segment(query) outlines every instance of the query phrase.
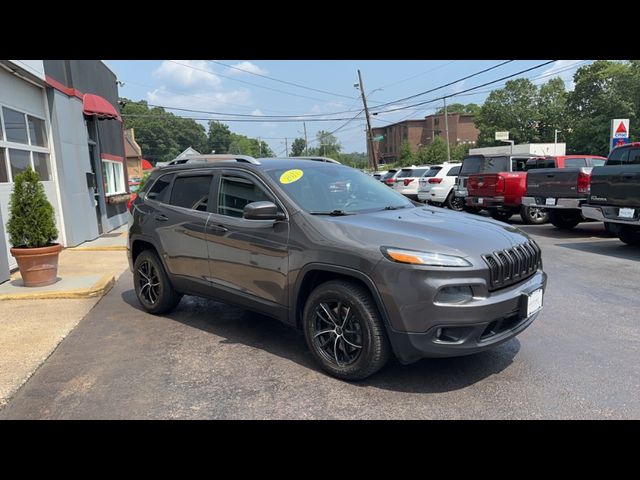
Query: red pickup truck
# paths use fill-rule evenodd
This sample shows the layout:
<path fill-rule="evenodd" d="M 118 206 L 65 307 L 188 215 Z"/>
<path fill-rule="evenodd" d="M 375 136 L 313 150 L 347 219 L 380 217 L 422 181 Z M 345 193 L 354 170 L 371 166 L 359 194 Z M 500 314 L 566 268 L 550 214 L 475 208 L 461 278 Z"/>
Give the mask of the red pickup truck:
<path fill-rule="evenodd" d="M 602 157 L 587 155 L 565 155 L 559 156 L 531 157 L 510 170 L 506 170 L 493 173 L 479 173 L 470 175 L 467 183 L 468 187 L 467 206 L 474 208 L 487 209 L 494 219 L 506 221 L 514 214 L 519 212 L 525 224 L 543 224 L 549 220 L 549 214 L 546 209 L 522 204 L 522 198 L 526 195 L 527 187 L 527 171 L 532 169 L 545 168 L 562 168 L 584 166 L 593 159 L 601 159 Z"/>

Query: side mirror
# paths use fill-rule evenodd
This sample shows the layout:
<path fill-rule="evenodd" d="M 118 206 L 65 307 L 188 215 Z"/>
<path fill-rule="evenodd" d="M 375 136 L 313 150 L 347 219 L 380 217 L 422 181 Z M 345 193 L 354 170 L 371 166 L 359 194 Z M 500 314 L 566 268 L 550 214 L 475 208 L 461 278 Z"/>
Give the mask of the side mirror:
<path fill-rule="evenodd" d="M 280 220 L 285 218 L 284 214 L 278 211 L 278 207 L 273 202 L 267 201 L 259 201 L 257 202 L 253 202 L 245 205 L 243 211 L 243 218 L 250 220 Z"/>

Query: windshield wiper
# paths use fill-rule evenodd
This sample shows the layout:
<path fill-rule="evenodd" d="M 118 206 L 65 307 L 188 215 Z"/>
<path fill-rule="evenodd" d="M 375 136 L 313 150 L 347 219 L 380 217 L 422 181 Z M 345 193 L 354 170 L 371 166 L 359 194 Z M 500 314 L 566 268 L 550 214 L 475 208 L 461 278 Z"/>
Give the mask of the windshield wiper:
<path fill-rule="evenodd" d="M 403 205 L 397 206 L 390 205 L 385 207 L 384 206 L 383 210 L 395 210 L 405 208 L 409 207 L 407 205 Z"/>
<path fill-rule="evenodd" d="M 342 210 L 336 209 L 337 210 L 327 211 L 313 211 L 309 212 L 310 214 L 315 215 L 320 215 L 341 216 L 350 215 L 353 213 L 346 212 Z"/>

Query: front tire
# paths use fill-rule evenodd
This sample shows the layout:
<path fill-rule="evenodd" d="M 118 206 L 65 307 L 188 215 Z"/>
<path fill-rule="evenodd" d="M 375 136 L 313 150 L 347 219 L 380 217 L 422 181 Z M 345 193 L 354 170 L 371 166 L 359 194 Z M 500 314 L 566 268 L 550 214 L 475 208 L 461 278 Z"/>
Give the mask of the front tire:
<path fill-rule="evenodd" d="M 559 229 L 570 230 L 577 226 L 582 220 L 582 216 L 579 212 L 569 211 L 559 211 L 553 210 L 549 212 L 549 219 L 553 226 Z"/>
<path fill-rule="evenodd" d="M 539 225 L 547 223 L 549 220 L 549 211 L 542 208 L 526 206 L 522 205 L 520 214 L 525 224 L 534 225 Z"/>
<path fill-rule="evenodd" d="M 305 304 L 303 316 L 303 327 L 307 344 L 314 358 L 326 372 L 340 379 L 353 381 L 367 378 L 382 368 L 390 358 L 391 350 L 379 312 L 369 292 L 361 286 L 353 282 L 342 280 L 332 280 L 318 286 L 310 295 Z"/>
<path fill-rule="evenodd" d="M 180 301 L 182 296 L 176 292 L 171 283 L 157 254 L 151 250 L 145 250 L 139 254 L 134 263 L 133 275 L 134 279 L 134 287 L 137 298 L 144 309 L 148 312 L 154 314 L 160 314 L 168 312 L 174 309 Z"/>

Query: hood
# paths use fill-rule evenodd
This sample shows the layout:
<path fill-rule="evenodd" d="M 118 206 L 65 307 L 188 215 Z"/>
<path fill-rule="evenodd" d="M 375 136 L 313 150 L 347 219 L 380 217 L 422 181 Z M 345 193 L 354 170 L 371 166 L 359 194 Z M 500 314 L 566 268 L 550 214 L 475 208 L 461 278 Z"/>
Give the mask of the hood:
<path fill-rule="evenodd" d="M 501 249 L 506 249 L 528 241 L 529 237 L 523 232 L 513 226 L 487 218 L 460 212 L 455 212 L 441 208 L 425 206 L 395 210 L 351 215 L 340 217 L 323 217 L 334 226 L 333 234 L 340 236 L 342 241 L 349 240 L 359 245 L 372 247 L 389 246 L 409 249 L 429 251 L 466 257 L 475 257 Z"/>

